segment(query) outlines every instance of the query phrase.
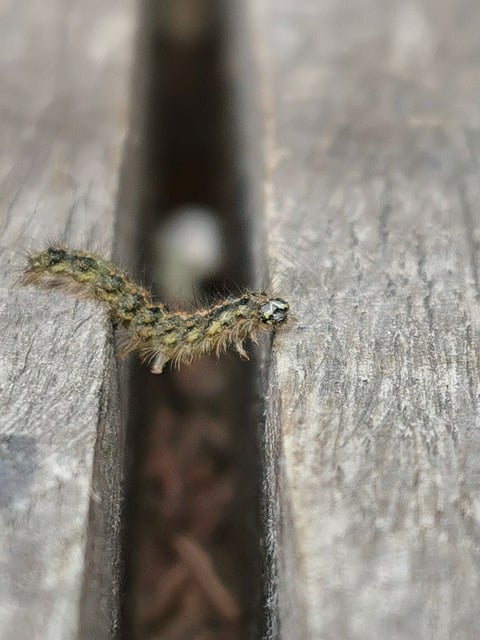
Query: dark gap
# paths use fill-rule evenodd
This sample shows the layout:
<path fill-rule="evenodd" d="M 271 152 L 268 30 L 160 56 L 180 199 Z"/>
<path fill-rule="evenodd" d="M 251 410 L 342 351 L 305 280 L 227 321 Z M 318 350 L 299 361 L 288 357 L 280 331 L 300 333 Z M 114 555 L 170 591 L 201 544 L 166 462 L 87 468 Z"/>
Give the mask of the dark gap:
<path fill-rule="evenodd" d="M 192 365 L 155 376 L 144 366 L 134 365 L 129 429 L 133 460 L 127 505 L 126 588 L 124 608 L 125 636 L 129 640 L 196 640 L 243 640 L 254 636 L 257 613 L 259 566 L 256 515 L 258 472 L 251 363 L 242 362 L 234 353 L 220 359 L 203 357 Z M 155 296 L 181 307 L 203 303 L 246 284 L 247 229 L 242 209 L 244 201 L 234 145 L 236 129 L 227 59 L 226 22 L 222 0 L 147 0 L 153 42 L 149 73 L 150 92 L 147 105 L 145 190 L 141 209 L 139 268 L 145 282 L 152 283 Z"/>

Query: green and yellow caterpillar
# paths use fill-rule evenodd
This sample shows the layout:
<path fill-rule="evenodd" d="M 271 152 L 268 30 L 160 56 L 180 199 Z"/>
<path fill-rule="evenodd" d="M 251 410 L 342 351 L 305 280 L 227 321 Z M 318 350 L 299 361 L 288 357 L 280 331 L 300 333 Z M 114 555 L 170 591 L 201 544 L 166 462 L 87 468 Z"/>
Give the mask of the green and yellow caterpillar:
<path fill-rule="evenodd" d="M 152 373 L 161 373 L 165 365 L 170 362 L 176 366 L 187 363 L 204 354 L 215 354 L 219 356 L 233 345 L 242 358 L 248 358 L 244 345 L 246 338 L 255 341 L 257 330 L 274 329 L 287 320 L 289 308 L 287 301 L 260 292 L 246 291 L 239 296 L 225 299 L 209 307 L 195 310 L 191 313 L 171 311 L 163 304 L 154 302 L 146 289 L 134 283 L 128 274 L 112 263 L 90 253 L 59 246 L 53 246 L 30 256 L 20 284 L 46 288 L 55 287 L 78 296 L 98 300 L 106 305 L 114 322 L 122 324 L 127 331 L 127 339 L 123 354 L 137 350 L 142 358 L 151 363 Z"/>

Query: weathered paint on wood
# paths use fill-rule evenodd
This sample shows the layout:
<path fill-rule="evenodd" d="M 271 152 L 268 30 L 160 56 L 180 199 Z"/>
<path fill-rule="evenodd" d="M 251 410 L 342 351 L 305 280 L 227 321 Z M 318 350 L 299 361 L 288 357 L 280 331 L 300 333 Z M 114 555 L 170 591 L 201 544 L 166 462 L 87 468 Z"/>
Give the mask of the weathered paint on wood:
<path fill-rule="evenodd" d="M 111 327 L 103 311 L 91 303 L 73 300 L 60 294 L 15 286 L 28 250 L 42 248 L 51 238 L 76 246 L 91 246 L 107 256 L 112 252 L 116 208 L 123 208 L 130 197 L 125 186 L 118 190 L 125 146 L 129 135 L 129 87 L 131 79 L 137 6 L 133 0 L 65 2 L 60 0 L 44 3 L 7 0 L 0 7 L 0 174 L 0 267 L 2 282 L 0 293 L 0 581 L 0 638 L 26 639 L 114 638 L 117 634 L 119 602 L 119 526 L 123 457 L 116 364 Z"/>
<path fill-rule="evenodd" d="M 263 187 L 266 212 L 265 242 L 272 279 L 291 304 L 297 320 L 276 337 L 266 398 L 266 473 L 267 549 L 272 558 L 267 595 L 268 637 L 290 640 L 413 640 L 474 640 L 480 627 L 480 217 L 480 73 L 480 16 L 476 1 L 430 0 L 403 2 L 392 0 L 271 0 L 249 1 L 248 6 L 258 102 L 261 110 L 263 150 L 256 181 Z"/>

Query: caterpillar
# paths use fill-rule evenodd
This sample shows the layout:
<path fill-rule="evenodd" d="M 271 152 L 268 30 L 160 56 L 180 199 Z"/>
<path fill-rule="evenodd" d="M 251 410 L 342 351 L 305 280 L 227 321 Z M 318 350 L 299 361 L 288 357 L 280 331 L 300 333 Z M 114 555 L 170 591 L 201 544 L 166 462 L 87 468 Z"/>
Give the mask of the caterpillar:
<path fill-rule="evenodd" d="M 33 285 L 45 288 L 57 288 L 81 297 L 95 299 L 107 306 L 112 321 L 125 327 L 127 337 L 121 356 L 137 350 L 143 360 L 150 363 L 152 373 L 160 374 L 168 362 L 177 367 L 184 363 L 189 364 L 199 356 L 213 353 L 219 356 L 233 346 L 242 358 L 249 359 L 243 343 L 248 339 L 256 343 L 256 335 L 259 330 L 274 330 L 288 319 L 289 304 L 281 298 L 269 297 L 266 293 L 247 290 L 237 297 L 230 297 L 208 307 L 196 310 L 191 313 L 170 310 L 166 305 L 153 301 L 149 292 L 132 280 L 128 274 L 112 263 L 91 253 L 59 246 L 53 246 L 30 256 L 21 281 L 22 286 Z"/>

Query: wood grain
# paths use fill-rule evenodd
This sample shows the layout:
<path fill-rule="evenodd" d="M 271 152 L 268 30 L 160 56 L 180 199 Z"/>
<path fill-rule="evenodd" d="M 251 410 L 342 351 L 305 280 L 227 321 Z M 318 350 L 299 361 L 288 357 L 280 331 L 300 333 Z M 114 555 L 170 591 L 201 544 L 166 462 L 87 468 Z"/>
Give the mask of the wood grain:
<path fill-rule="evenodd" d="M 0 293 L 0 404 L 0 634 L 2 638 L 30 639 L 112 638 L 117 636 L 119 609 L 119 544 L 123 442 L 117 375 L 111 327 L 103 310 L 90 303 L 76 301 L 57 293 L 19 288 L 16 283 L 29 250 L 43 248 L 49 240 L 60 240 L 72 246 L 92 247 L 109 256 L 112 252 L 115 226 L 124 207 L 134 200 L 132 174 L 127 182 L 120 179 L 130 159 L 124 160 L 125 148 L 134 156 L 135 144 L 129 112 L 130 77 L 133 69 L 136 4 L 133 0 L 36 3 L 8 0 L 0 7 L 0 140 L 0 267 L 2 282 Z"/>
<path fill-rule="evenodd" d="M 290 640 L 413 640 L 474 640 L 480 626 L 480 383 L 479 372 L 480 298 L 479 147 L 480 101 L 480 15 L 474 1 L 316 0 L 249 0 L 249 32 L 253 48 L 248 91 L 259 106 L 261 156 L 251 188 L 263 191 L 266 222 L 263 236 L 274 287 L 290 301 L 296 320 L 275 339 L 266 397 L 265 476 L 266 551 L 270 560 L 266 597 L 266 637 Z"/>

